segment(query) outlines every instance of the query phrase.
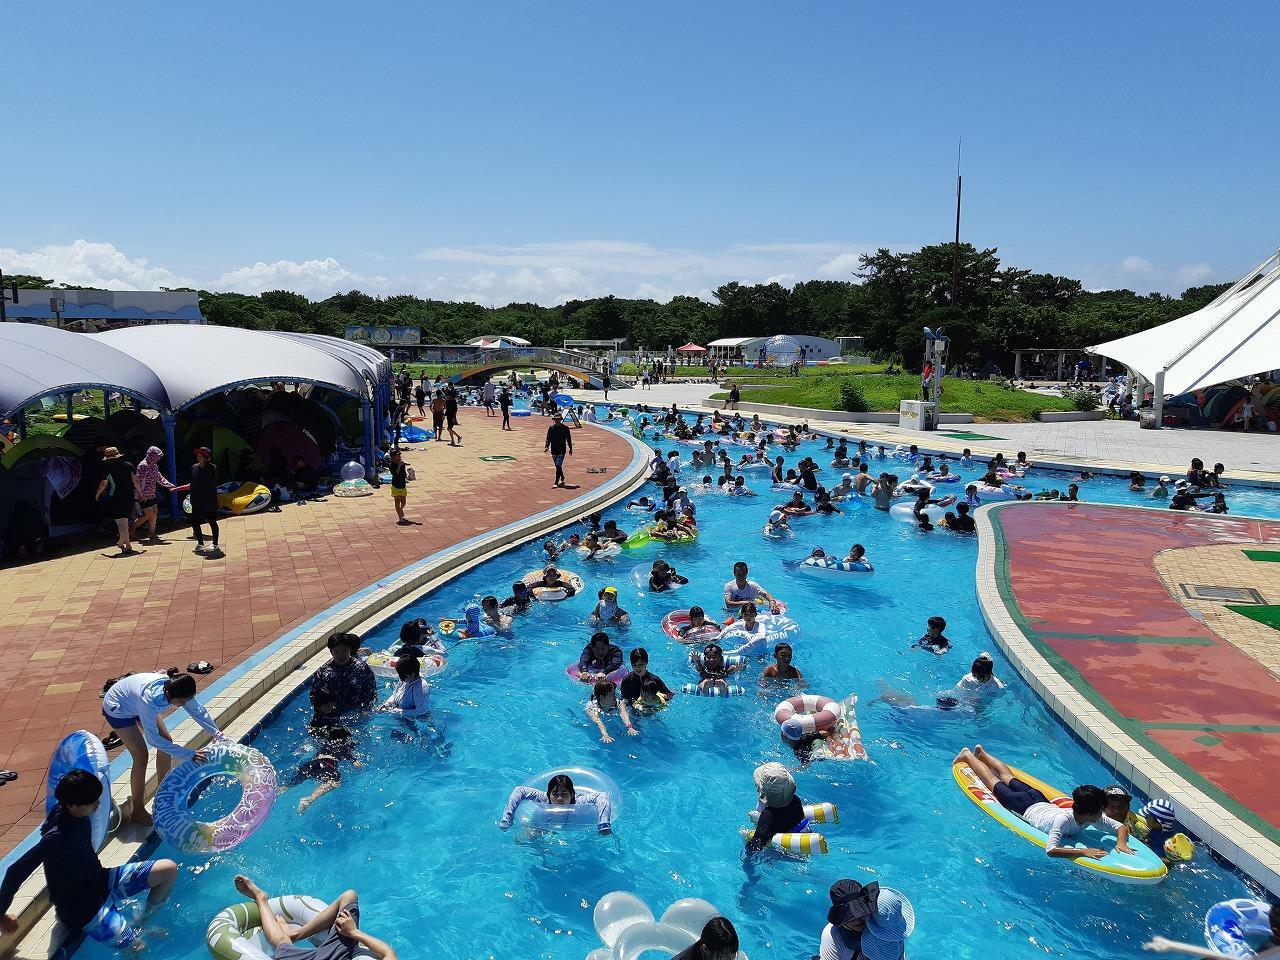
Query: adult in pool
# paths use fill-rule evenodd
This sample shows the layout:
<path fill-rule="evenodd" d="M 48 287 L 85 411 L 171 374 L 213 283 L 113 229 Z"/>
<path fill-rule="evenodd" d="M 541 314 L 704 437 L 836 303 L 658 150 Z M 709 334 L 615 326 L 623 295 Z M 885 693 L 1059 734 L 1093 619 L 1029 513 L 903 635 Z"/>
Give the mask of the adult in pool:
<path fill-rule="evenodd" d="M 981 700 L 998 696 L 1004 691 L 1006 685 L 994 675 L 994 663 L 990 654 L 983 650 L 972 663 L 970 672 L 957 682 L 954 689 L 960 697 L 970 700 Z"/>
<path fill-rule="evenodd" d="M 595 683 L 600 680 L 606 680 L 610 674 L 622 668 L 623 662 L 623 653 L 621 648 L 612 643 L 607 633 L 599 631 L 592 635 L 591 639 L 583 649 L 578 662 L 579 680 L 584 683 Z"/>
<path fill-rule="evenodd" d="M 196 699 L 196 681 L 187 673 L 172 677 L 162 673 L 139 673 L 116 680 L 103 695 L 102 713 L 108 724 L 122 739 L 132 757 L 131 778 L 132 822 L 150 826 L 152 819 L 144 807 L 149 745 L 157 748 L 156 767 L 157 779 L 162 781 L 169 771 L 172 757 L 182 761 L 193 758 L 203 762 L 205 754 L 174 743 L 161 717 L 162 713 L 174 708 L 182 707 L 199 726 L 214 737 L 222 737 L 221 732 L 206 710 Z"/>
<path fill-rule="evenodd" d="M 1080 848 L 1062 845 L 1062 840 L 1079 833 L 1091 824 L 1117 835 L 1115 849 L 1121 853 L 1133 853 L 1127 842 L 1130 832 L 1129 827 L 1112 819 L 1105 814 L 1106 797 L 1101 788 L 1089 784 L 1078 786 L 1072 791 L 1072 808 L 1065 809 L 1054 804 L 1040 791 L 1019 780 L 1007 765 L 978 745 L 971 749 L 965 748 L 956 757 L 954 762 L 967 764 L 1001 805 L 1047 835 L 1045 850 L 1048 857 L 1073 859 L 1083 856 L 1098 859 L 1107 856 L 1107 851 L 1099 848 Z"/>
<path fill-rule="evenodd" d="M 739 561 L 733 565 L 733 579 L 724 585 L 724 605 L 728 610 L 740 612 L 745 606 L 754 606 L 761 601 L 768 603 L 771 613 L 780 613 L 778 601 L 757 583 L 748 578 L 749 568 L 745 562 Z"/>
<path fill-rule="evenodd" d="M 251 898 L 258 907 L 263 935 L 272 946 L 276 960 L 350 960 L 362 946 L 377 960 L 399 960 L 395 951 L 389 944 L 359 929 L 360 909 L 356 890 L 347 890 L 301 927 L 290 929 L 290 925 L 273 911 L 267 894 L 247 876 L 237 875 L 234 881 L 236 890 Z M 296 946 L 297 941 L 304 941 L 327 930 L 329 936 L 318 946 Z"/>
<path fill-rule="evenodd" d="M 335 633 L 328 638 L 328 646 L 332 660 L 319 668 L 312 679 L 312 688 L 326 693 L 335 702 L 339 713 L 348 713 L 371 708 L 376 701 L 377 695 L 376 679 L 367 663 L 355 657 L 360 645 L 357 635 L 349 633 Z"/>
<path fill-rule="evenodd" d="M 915 929 L 914 909 L 905 896 L 876 882 L 864 885 L 852 879 L 841 879 L 831 886 L 829 893 L 832 905 L 827 915 L 828 922 L 821 935 L 819 960 L 902 960 L 905 956 L 905 941 Z"/>
<path fill-rule="evenodd" d="M 666 706 L 674 695 L 661 678 L 648 670 L 649 655 L 643 647 L 637 647 L 630 652 L 631 671 L 621 682 L 619 691 L 621 699 L 637 711 L 655 711 Z"/>
<path fill-rule="evenodd" d="M 676 587 L 688 584 L 690 580 L 681 574 L 664 560 L 658 559 L 653 562 L 648 580 L 648 587 L 650 592 L 656 593 L 668 591 Z"/>
<path fill-rule="evenodd" d="M 550 778 L 545 792 L 525 785 L 517 786 L 509 796 L 505 810 L 498 823 L 499 829 L 508 830 L 512 824 L 518 807 L 525 802 L 563 806 L 580 803 L 595 805 L 598 815 L 597 831 L 602 834 L 611 834 L 612 802 L 607 793 L 586 788 L 576 788 L 571 778 L 566 774 L 558 774 Z"/>

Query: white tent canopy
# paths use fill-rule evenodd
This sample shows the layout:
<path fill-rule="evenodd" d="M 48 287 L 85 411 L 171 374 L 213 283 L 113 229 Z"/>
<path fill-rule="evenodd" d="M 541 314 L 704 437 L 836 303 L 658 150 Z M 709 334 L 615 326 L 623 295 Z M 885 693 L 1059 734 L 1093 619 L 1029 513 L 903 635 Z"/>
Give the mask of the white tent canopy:
<path fill-rule="evenodd" d="M 179 410 L 208 395 L 243 384 L 279 381 L 312 383 L 360 397 L 371 396 L 363 365 L 358 365 L 352 356 L 342 357 L 309 341 L 267 332 L 209 325 L 164 324 L 123 328 L 89 336 L 106 343 L 150 367 L 163 384 L 173 410 Z"/>
<path fill-rule="evenodd" d="M 1129 367 L 1152 383 L 1158 406 L 1165 395 L 1175 395 L 1280 368 L 1280 252 L 1276 253 L 1204 308 L 1154 328 L 1087 349 Z"/>

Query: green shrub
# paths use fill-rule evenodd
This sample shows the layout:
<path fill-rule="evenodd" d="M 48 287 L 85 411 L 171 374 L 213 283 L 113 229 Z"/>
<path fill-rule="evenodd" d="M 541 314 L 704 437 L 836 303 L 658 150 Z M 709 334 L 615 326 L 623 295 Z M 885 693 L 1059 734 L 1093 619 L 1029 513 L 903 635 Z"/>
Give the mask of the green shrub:
<path fill-rule="evenodd" d="M 1090 391 L 1086 390 L 1080 390 L 1076 391 L 1069 391 L 1064 395 L 1071 400 L 1076 411 L 1089 412 L 1098 409 L 1099 405 L 1098 397 Z"/>
<path fill-rule="evenodd" d="M 861 388 L 856 381 L 846 380 L 841 383 L 840 389 L 841 403 L 841 409 L 847 412 L 867 412 L 869 408 Z"/>

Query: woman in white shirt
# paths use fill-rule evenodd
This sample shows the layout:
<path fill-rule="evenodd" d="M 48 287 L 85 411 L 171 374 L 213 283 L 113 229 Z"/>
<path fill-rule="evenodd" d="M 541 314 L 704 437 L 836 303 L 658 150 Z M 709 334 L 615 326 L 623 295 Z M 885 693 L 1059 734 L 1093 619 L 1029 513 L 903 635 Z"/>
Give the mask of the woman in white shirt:
<path fill-rule="evenodd" d="M 174 743 L 160 714 L 172 709 L 182 707 L 200 727 L 214 737 L 222 737 L 221 732 L 203 706 L 195 700 L 196 682 L 188 673 L 171 676 L 159 672 L 134 674 L 117 680 L 106 692 L 103 698 L 102 712 L 110 727 L 120 736 L 132 756 L 131 778 L 132 822 L 151 826 L 152 818 L 144 806 L 149 747 L 157 748 L 156 767 L 158 781 L 162 781 L 169 771 L 172 757 L 182 761 L 193 758 L 202 763 L 205 754 Z"/>

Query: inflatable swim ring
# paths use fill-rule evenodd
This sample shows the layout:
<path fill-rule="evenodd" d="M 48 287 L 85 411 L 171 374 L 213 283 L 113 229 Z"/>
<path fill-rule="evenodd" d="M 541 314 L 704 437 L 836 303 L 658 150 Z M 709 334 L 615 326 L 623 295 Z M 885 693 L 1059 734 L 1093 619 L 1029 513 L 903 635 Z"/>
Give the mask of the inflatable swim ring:
<path fill-rule="evenodd" d="M 706 697 L 735 697 L 745 695 L 746 689 L 741 686 L 733 685 L 728 685 L 727 689 L 716 687 L 704 689 L 697 683 L 687 683 L 681 686 L 680 691 L 687 695 Z"/>
<path fill-rule="evenodd" d="M 333 492 L 336 496 L 349 498 L 369 496 L 374 493 L 373 486 L 363 479 L 343 480 L 334 487 Z"/>
<path fill-rule="evenodd" d="M 869 757 L 862 740 L 856 713 L 857 695 L 852 693 L 837 705 L 837 720 L 826 737 L 815 742 L 812 747 L 811 760 L 836 760 L 840 761 L 857 760 L 868 761 Z"/>
<path fill-rule="evenodd" d="M 209 756 L 204 763 L 188 760 L 177 766 L 162 782 L 155 795 L 154 826 L 164 840 L 184 852 L 201 853 L 221 852 L 235 847 L 253 833 L 267 818 L 276 795 L 277 783 L 275 770 L 268 759 L 256 749 L 227 740 L 216 740 L 203 749 Z M 191 817 L 189 804 L 194 792 L 214 778 L 229 775 L 241 783 L 243 794 L 235 809 L 225 817 L 212 823 L 198 822 Z"/>
<path fill-rule="evenodd" d="M 904 522 L 914 523 L 918 522 L 915 515 L 914 502 L 893 504 L 890 508 L 889 513 L 892 518 Z M 931 521 L 936 523 L 944 518 L 947 511 L 956 501 L 956 497 L 946 497 L 943 504 L 931 504 L 923 508 L 921 512 L 925 513 Z"/>
<path fill-rule="evenodd" d="M 482 620 L 482 609 L 479 604 L 473 602 L 465 606 L 461 627 L 457 620 L 447 619 L 442 619 L 438 626 L 438 632 L 440 636 L 459 639 L 469 639 L 486 636 L 492 636 L 496 634 L 495 628 Z"/>
<path fill-rule="evenodd" d="M 206 943 L 211 954 L 218 960 L 271 960 L 276 952 L 262 932 L 259 908 L 254 901 L 229 905 L 213 917 L 206 930 Z M 325 909 L 327 903 L 316 898 L 302 895 L 285 895 L 268 899 L 268 905 L 276 915 L 282 917 L 290 924 L 297 927 L 303 926 Z M 375 955 L 362 945 L 352 956 L 361 960 L 370 960 Z M 316 947 L 330 935 L 326 929 L 311 937 L 308 942 Z"/>
<path fill-rule="evenodd" d="M 79 730 L 65 736 L 55 749 L 51 760 L 47 779 L 46 800 L 46 813 L 51 812 L 56 805 L 55 788 L 62 777 L 73 770 L 81 770 L 91 773 L 103 786 L 102 800 L 97 809 L 90 817 L 91 838 L 95 849 L 101 848 L 108 833 L 113 805 L 111 796 L 110 761 L 107 752 L 100 739 L 89 731 Z"/>
<path fill-rule="evenodd" d="M 771 848 L 780 852 L 801 856 L 828 853 L 828 846 L 824 836 L 812 830 L 813 823 L 835 823 L 839 821 L 838 810 L 834 804 L 823 802 L 802 805 L 804 820 L 791 832 L 775 834 L 768 843 Z M 763 803 L 747 814 L 753 823 L 757 823 L 762 811 Z M 742 828 L 739 832 L 742 837 L 748 839 L 754 835 L 754 829 Z"/>
<path fill-rule="evenodd" d="M 587 960 L 639 960 L 643 956 L 677 956 L 698 940 L 706 923 L 713 918 L 724 915 L 716 907 L 702 899 L 688 898 L 677 901 L 663 913 L 660 921 L 655 921 L 655 914 L 644 901 L 629 892 L 615 891 L 604 896 L 596 903 L 593 913 L 593 925 L 605 946 L 589 952 Z M 747 955 L 739 950 L 734 960 L 747 960 Z"/>
<path fill-rule="evenodd" d="M 725 669 L 742 666 L 747 662 L 747 658 L 741 655 L 735 654 L 723 654 L 724 665 Z M 700 670 L 703 654 L 701 650 L 690 650 L 687 660 L 690 667 L 697 674 Z"/>
<path fill-rule="evenodd" d="M 742 655 L 765 655 L 779 642 L 793 643 L 800 635 L 800 627 L 796 622 L 782 615 L 761 614 L 757 616 L 757 630 L 749 634 L 740 622 L 728 620 L 718 640 L 727 651 L 731 645 L 736 644 L 731 652 Z"/>
<path fill-rule="evenodd" d="M 1007 487 L 996 487 L 981 483 L 975 484 L 979 503 L 1010 501 L 1018 499 L 1017 492 Z"/>
<path fill-rule="evenodd" d="M 592 558 L 590 549 L 584 545 L 581 545 L 576 548 L 578 553 L 585 559 L 597 559 L 616 556 L 621 553 L 621 547 L 617 542 L 609 541 L 601 544 Z"/>
<path fill-rule="evenodd" d="M 543 576 L 543 570 L 534 570 L 524 575 L 521 579 L 528 586 L 535 599 L 544 602 L 555 602 L 567 599 L 568 595 L 563 588 L 534 586 Z M 575 595 L 582 592 L 584 585 L 582 578 L 577 574 L 566 570 L 559 570 L 562 580 L 570 584 L 575 589 Z"/>
<path fill-rule="evenodd" d="M 1153 884 L 1162 881 L 1167 873 L 1167 868 L 1160 858 L 1135 837 L 1130 837 L 1129 844 L 1134 851 L 1131 856 L 1115 852 L 1115 837 L 1091 826 L 1067 840 L 1065 846 L 1084 848 L 1094 847 L 1108 850 L 1106 856 L 1100 859 L 1081 856 L 1072 860 L 1078 866 L 1120 882 L 1139 884 Z M 1008 829 L 1044 850 L 1047 843 L 1047 835 L 1001 805 L 967 764 L 962 762 L 953 764 L 953 774 L 958 785 L 972 801 Z M 1015 776 L 1030 786 L 1041 791 L 1052 802 L 1063 808 L 1070 807 L 1070 797 L 1016 768 L 1010 767 Z"/>
<path fill-rule="evenodd" d="M 838 718 L 836 702 L 830 698 L 814 694 L 802 694 L 784 700 L 775 707 L 774 716 L 775 722 L 780 725 L 782 735 L 787 739 L 794 742 L 811 735 L 834 728 Z"/>
<path fill-rule="evenodd" d="M 383 651 L 370 654 L 363 659 L 376 676 L 393 679 L 398 679 L 397 667 L 398 659 L 392 655 L 390 651 Z M 425 657 L 419 658 L 420 666 L 420 675 L 425 678 L 436 675 L 444 670 L 447 665 L 447 659 L 444 654 L 427 650 Z"/>
<path fill-rule="evenodd" d="M 239 483 L 233 481 L 216 487 L 219 508 L 221 512 L 239 515 L 260 512 L 270 505 L 272 501 L 271 491 L 263 485 L 251 482 Z M 191 514 L 190 496 L 183 498 L 182 506 L 185 513 Z"/>
<path fill-rule="evenodd" d="M 649 591 L 649 577 L 651 570 L 651 566 L 642 563 L 633 567 L 629 574 L 629 579 L 638 590 Z M 669 593 L 680 589 L 687 584 L 673 582 L 664 590 L 658 593 Z"/>
<path fill-rule="evenodd" d="M 784 565 L 790 570 L 813 578 L 851 583 L 865 582 L 867 577 L 874 573 L 873 568 L 865 560 L 851 563 L 827 556 L 822 558 L 808 557 L 799 560 L 783 561 Z"/>
<path fill-rule="evenodd" d="M 770 602 L 758 597 L 755 601 L 755 605 L 761 616 L 766 615 L 773 615 Z M 778 605 L 778 611 L 777 615 L 782 615 L 787 613 L 788 607 L 787 603 L 780 599 L 775 598 L 774 602 Z M 724 627 L 731 626 L 735 621 L 735 617 L 731 617 L 724 621 Z"/>
<path fill-rule="evenodd" d="M 1269 942 L 1271 930 L 1270 915 L 1274 908 L 1263 901 L 1245 898 L 1238 898 L 1217 903 L 1207 911 L 1204 921 L 1204 933 L 1207 945 L 1219 952 L 1233 957 L 1252 958 L 1258 954 L 1250 942 Z"/>
<path fill-rule="evenodd" d="M 525 781 L 524 785 L 543 792 L 553 776 L 568 775 L 574 784 L 577 802 L 570 804 L 559 804 L 524 802 L 517 809 L 518 820 L 524 826 L 540 830 L 582 829 L 595 831 L 599 825 L 599 811 L 593 802 L 583 802 L 582 791 L 586 790 L 607 795 L 612 807 L 611 823 L 616 821 L 622 809 L 622 796 L 616 784 L 605 774 L 590 768 L 570 767 L 545 771 Z"/>
<path fill-rule="evenodd" d="M 694 630 L 681 631 L 690 621 L 689 613 L 687 609 L 672 610 L 662 618 L 661 625 L 663 631 L 670 637 L 682 643 L 689 644 L 705 643 L 719 636 L 722 629 L 721 625 L 707 618 L 705 626 Z"/>
<path fill-rule="evenodd" d="M 933 472 L 926 475 L 929 482 L 934 484 L 943 483 L 950 483 L 959 482 L 962 478 L 957 474 L 952 473 L 942 474 L 937 472 Z"/>

